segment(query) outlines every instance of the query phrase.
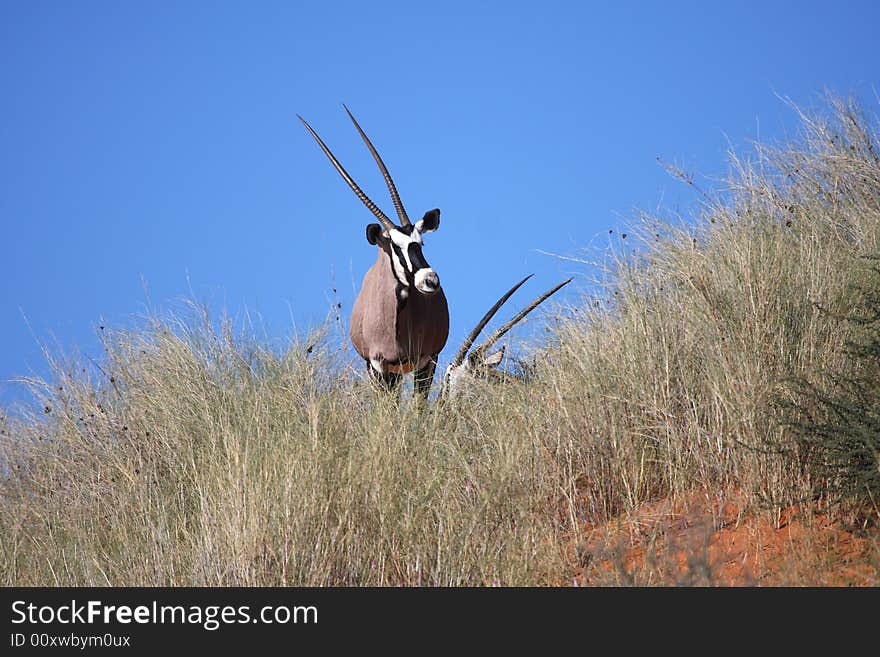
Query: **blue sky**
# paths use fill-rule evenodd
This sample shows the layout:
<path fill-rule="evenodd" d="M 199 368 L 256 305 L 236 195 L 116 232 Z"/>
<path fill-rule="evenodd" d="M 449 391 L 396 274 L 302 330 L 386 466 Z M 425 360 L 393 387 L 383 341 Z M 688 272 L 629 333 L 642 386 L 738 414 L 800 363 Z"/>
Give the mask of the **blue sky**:
<path fill-rule="evenodd" d="M 710 176 L 724 174 L 728 144 L 745 149 L 750 139 L 780 140 L 797 129 L 795 117 L 778 96 L 816 107 L 823 89 L 859 96 L 874 113 L 880 56 L 875 40 L 880 11 L 873 2 L 722 3 L 452 2 L 437 3 L 165 2 L 4 2 L 0 8 L 0 401 L 17 398 L 16 386 L 2 382 L 19 375 L 46 372 L 38 342 L 53 342 L 98 358 L 96 325 L 128 326 L 148 305 L 162 309 L 190 294 L 218 309 L 262 315 L 269 336 L 278 339 L 322 322 L 338 298 L 346 321 L 362 275 L 376 258 L 363 233 L 372 217 L 341 181 L 294 115 L 306 117 L 375 202 L 394 216 L 381 177 L 340 104 L 348 104 L 387 162 L 411 216 L 441 207 L 441 228 L 426 239 L 425 256 L 438 272 L 450 302 L 452 328 L 446 358 L 493 300 L 527 272 L 536 276 L 514 299 L 507 314 L 570 273 L 587 288 L 586 268 L 539 253 L 598 254 L 609 242 L 608 230 L 632 221 L 636 208 L 688 209 L 694 195 L 658 167 L 657 157 Z"/>

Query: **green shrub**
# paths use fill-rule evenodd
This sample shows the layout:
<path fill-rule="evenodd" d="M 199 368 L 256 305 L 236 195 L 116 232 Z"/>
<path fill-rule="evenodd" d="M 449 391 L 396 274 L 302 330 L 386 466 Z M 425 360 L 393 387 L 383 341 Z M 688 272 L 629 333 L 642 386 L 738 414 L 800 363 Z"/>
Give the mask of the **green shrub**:
<path fill-rule="evenodd" d="M 851 337 L 846 339 L 842 352 L 849 358 L 840 372 L 826 372 L 823 380 L 798 378 L 792 398 L 781 400 L 780 406 L 786 425 L 790 427 L 798 438 L 798 449 L 811 477 L 814 494 L 827 495 L 835 502 L 858 508 L 866 508 L 876 512 L 880 501 L 880 268 L 876 264 L 878 257 L 868 259 L 872 266 L 861 268 L 859 282 L 855 284 L 854 305 L 852 312 L 841 318 L 851 326 Z"/>
<path fill-rule="evenodd" d="M 854 258 L 880 251 L 880 171 L 873 124 L 860 117 L 851 104 L 833 100 L 829 117 L 803 117 L 802 139 L 781 149 L 758 145 L 752 162 L 733 155 L 727 189 L 709 199 L 693 223 L 672 223 L 646 216 L 605 259 L 604 290 L 555 313 L 547 342 L 525 345 L 533 375 L 527 383 L 476 384 L 471 395 L 423 409 L 377 396 L 364 380 L 362 363 L 351 363 L 347 341 L 333 330 L 278 345 L 215 322 L 202 312 L 148 318 L 140 327 L 102 332 L 106 354 L 95 367 L 86 359 L 50 357 L 52 379 L 27 381 L 40 401 L 25 413 L 0 413 L 0 583 L 11 585 L 257 585 L 540 584 L 566 582 L 579 566 L 574 549 L 596 525 L 650 501 L 701 494 L 719 502 L 734 488 L 749 499 L 788 504 L 813 489 L 817 478 L 837 488 L 840 495 L 877 495 L 877 389 L 876 286 L 854 293 Z M 808 424 L 781 426 L 774 399 L 801 400 Z M 863 323 L 840 319 L 860 307 Z M 817 393 L 806 397 L 799 380 L 811 381 Z"/>

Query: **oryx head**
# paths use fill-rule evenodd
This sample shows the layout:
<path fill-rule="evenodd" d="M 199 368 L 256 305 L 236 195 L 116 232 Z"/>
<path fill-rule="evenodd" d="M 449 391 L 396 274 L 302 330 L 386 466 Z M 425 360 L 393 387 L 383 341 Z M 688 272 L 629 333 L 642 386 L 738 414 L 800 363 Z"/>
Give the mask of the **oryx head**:
<path fill-rule="evenodd" d="M 448 367 L 444 377 L 443 394 L 452 394 L 462 385 L 462 380 L 471 377 L 486 377 L 492 374 L 504 358 L 504 347 L 492 353 L 488 352 L 497 342 L 502 337 L 539 305 L 571 281 L 571 277 L 552 288 L 537 298 L 497 330 L 481 344 L 468 353 L 473 343 L 488 323 L 510 296 L 532 276 L 530 275 L 520 281 L 504 294 L 486 313 L 465 340 Z"/>
<path fill-rule="evenodd" d="M 412 288 L 425 295 L 432 295 L 440 289 L 439 277 L 426 261 L 422 252 L 423 243 L 422 236 L 437 229 L 440 221 L 440 209 L 430 210 L 419 220 L 413 224 L 408 217 L 391 176 L 377 151 L 347 107 L 343 105 L 345 109 L 374 158 L 384 178 L 400 221 L 400 226 L 394 223 L 365 194 L 346 171 L 313 129 L 302 117 L 298 116 L 351 189 L 380 222 L 367 224 L 366 231 L 367 241 L 383 250 L 390 259 L 391 268 L 399 285 L 399 293 L 404 300 Z"/>

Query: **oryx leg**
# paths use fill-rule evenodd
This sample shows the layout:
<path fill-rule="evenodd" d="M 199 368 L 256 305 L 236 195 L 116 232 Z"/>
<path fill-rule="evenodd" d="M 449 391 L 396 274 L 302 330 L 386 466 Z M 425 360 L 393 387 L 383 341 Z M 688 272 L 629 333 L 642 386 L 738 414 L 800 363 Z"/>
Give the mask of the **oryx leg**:
<path fill-rule="evenodd" d="M 399 385 L 402 377 L 400 374 L 388 371 L 380 372 L 368 359 L 366 362 L 370 378 L 374 383 L 378 384 L 380 388 L 388 392 L 392 392 L 399 389 Z"/>
<path fill-rule="evenodd" d="M 414 391 L 417 395 L 421 395 L 425 400 L 428 397 L 431 387 L 437 363 L 437 356 L 433 355 L 423 368 L 415 371 L 414 378 Z"/>

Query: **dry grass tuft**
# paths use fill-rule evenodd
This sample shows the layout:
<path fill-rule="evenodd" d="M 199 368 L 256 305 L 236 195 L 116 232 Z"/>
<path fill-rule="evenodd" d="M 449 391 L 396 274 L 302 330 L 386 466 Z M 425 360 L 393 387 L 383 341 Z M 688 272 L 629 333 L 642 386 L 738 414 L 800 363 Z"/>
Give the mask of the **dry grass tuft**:
<path fill-rule="evenodd" d="M 851 286 L 863 256 L 877 253 L 880 230 L 880 167 L 874 123 L 863 120 L 852 105 L 832 99 L 828 118 L 804 117 L 802 142 L 782 149 L 758 146 L 752 162 L 733 156 L 729 190 L 707 203 L 697 222 L 675 226 L 645 215 L 636 231 L 643 249 L 616 257 L 602 298 L 585 300 L 554 325 L 549 344 L 533 346 L 537 368 L 527 384 L 477 385 L 456 401 L 422 408 L 376 396 L 329 335 L 313 334 L 282 349 L 214 323 L 197 307 L 180 316 L 153 317 L 136 329 L 101 332 L 107 354 L 98 369 L 73 359 L 52 360 L 54 379 L 29 382 L 41 401 L 29 414 L 0 417 L 4 472 L 0 487 L 0 582 L 9 585 L 517 585 L 568 582 L 581 567 L 572 545 L 585 545 L 590 528 L 655 501 L 736 489 L 751 508 L 816 500 L 817 482 L 776 413 L 773 401 L 792 396 L 796 378 L 844 371 L 850 326 L 840 318 L 855 302 Z M 634 583 L 702 583 L 718 581 L 705 578 Z"/>

